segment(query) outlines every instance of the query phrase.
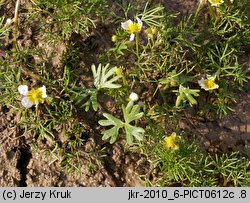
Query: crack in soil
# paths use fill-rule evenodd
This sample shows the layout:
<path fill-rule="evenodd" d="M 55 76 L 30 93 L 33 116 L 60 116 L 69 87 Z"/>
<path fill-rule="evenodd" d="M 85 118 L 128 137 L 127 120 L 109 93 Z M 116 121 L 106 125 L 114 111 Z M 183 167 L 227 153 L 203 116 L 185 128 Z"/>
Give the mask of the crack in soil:
<path fill-rule="evenodd" d="M 106 159 L 104 163 L 104 167 L 108 174 L 111 178 L 115 185 L 115 187 L 120 187 L 124 186 L 124 181 L 123 181 L 115 176 L 116 171 L 120 171 L 115 167 L 115 163 L 112 159 L 108 158 L 109 159 Z"/>
<path fill-rule="evenodd" d="M 30 149 L 29 145 L 24 145 L 23 147 L 19 148 L 20 156 L 20 157 L 17 162 L 17 168 L 20 172 L 21 178 L 19 182 L 19 187 L 27 187 L 27 182 L 26 184 L 28 170 L 27 167 L 32 157 L 30 150 Z"/>

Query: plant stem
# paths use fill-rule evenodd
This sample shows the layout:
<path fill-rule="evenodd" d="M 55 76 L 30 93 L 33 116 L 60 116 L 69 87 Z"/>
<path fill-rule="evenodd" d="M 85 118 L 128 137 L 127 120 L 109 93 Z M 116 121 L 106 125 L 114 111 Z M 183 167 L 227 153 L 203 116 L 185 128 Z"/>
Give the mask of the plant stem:
<path fill-rule="evenodd" d="M 136 33 L 136 50 L 137 58 L 139 58 L 139 33 Z"/>
<path fill-rule="evenodd" d="M 214 20 L 217 20 L 217 16 L 216 11 L 211 5 L 212 4 L 208 3 L 209 10 L 211 15 Z"/>
<path fill-rule="evenodd" d="M 201 8 L 201 6 L 203 3 L 204 2 L 200 0 L 197 7 L 195 12 L 194 17 L 192 24 L 192 27 L 194 27 L 197 21 L 198 15 Z"/>
<path fill-rule="evenodd" d="M 13 38 L 14 52 L 16 52 L 18 50 L 17 39 L 18 21 L 18 12 L 20 4 L 20 0 L 18 0 L 16 1 L 15 10 L 14 18 L 13 33 Z"/>

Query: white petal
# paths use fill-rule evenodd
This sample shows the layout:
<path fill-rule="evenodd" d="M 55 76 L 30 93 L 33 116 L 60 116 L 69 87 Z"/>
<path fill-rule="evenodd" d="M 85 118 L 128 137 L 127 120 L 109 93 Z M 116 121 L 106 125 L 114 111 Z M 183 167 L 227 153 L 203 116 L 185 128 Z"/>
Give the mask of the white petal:
<path fill-rule="evenodd" d="M 42 98 L 46 98 L 47 96 L 46 91 L 46 87 L 44 85 L 41 87 L 39 88 L 41 89 L 43 94 L 42 93 Z"/>
<path fill-rule="evenodd" d="M 139 23 L 140 29 L 142 26 L 142 22 L 137 16 L 136 18 L 138 25 Z"/>
<path fill-rule="evenodd" d="M 204 78 L 200 79 L 202 80 L 198 80 L 198 84 L 202 87 L 200 88 L 206 89 L 204 84 L 205 82 Z"/>
<path fill-rule="evenodd" d="M 32 107 L 33 103 L 27 98 L 29 97 L 24 97 L 21 101 L 22 105 L 26 108 L 28 108 Z"/>
<path fill-rule="evenodd" d="M 207 74 L 207 79 L 212 79 L 210 78 L 215 79 L 216 79 L 216 75 L 212 76 L 212 75 Z"/>
<path fill-rule="evenodd" d="M 201 80 L 198 80 L 198 83 L 200 86 L 204 84 L 204 78 L 201 78 Z"/>
<path fill-rule="evenodd" d="M 22 95 L 26 96 L 28 92 L 28 86 L 26 85 L 19 85 L 18 88 L 18 92 Z"/>
<path fill-rule="evenodd" d="M 219 87 L 219 85 L 217 83 L 214 89 L 218 89 Z"/>
<path fill-rule="evenodd" d="M 133 41 L 135 37 L 135 34 L 134 33 L 130 35 L 130 37 L 129 41 Z"/>
<path fill-rule="evenodd" d="M 121 23 L 121 27 L 126 30 L 127 30 L 129 25 L 133 23 L 131 20 L 129 20 Z"/>

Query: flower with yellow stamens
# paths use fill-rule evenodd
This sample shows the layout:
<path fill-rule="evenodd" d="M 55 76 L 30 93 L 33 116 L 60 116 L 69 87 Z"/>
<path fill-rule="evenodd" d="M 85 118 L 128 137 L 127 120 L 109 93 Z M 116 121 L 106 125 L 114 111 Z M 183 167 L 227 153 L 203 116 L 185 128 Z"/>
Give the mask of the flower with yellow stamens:
<path fill-rule="evenodd" d="M 147 31 L 145 31 L 149 39 L 150 37 L 151 39 L 154 38 L 154 37 L 157 33 L 157 29 L 154 27 L 150 27 L 145 30 Z"/>
<path fill-rule="evenodd" d="M 133 21 L 129 19 L 130 20 L 121 23 L 121 27 L 125 30 L 130 34 L 130 41 L 133 41 L 135 36 L 135 34 L 140 32 L 142 27 L 142 22 L 137 16 L 136 18 L 137 22 L 133 22 Z"/>
<path fill-rule="evenodd" d="M 115 35 L 113 35 L 111 39 L 113 41 L 111 42 L 116 42 L 117 40 L 117 36 Z"/>
<path fill-rule="evenodd" d="M 37 107 L 39 103 L 43 103 L 45 98 L 47 97 L 46 91 L 46 87 L 44 85 L 41 87 L 36 89 L 32 88 L 31 90 L 28 90 L 28 86 L 26 85 L 20 85 L 18 88 L 19 93 L 22 95 L 23 95 L 23 97 L 21 101 L 22 105 L 26 108 L 29 108 L 33 106 L 34 104 Z"/>
<path fill-rule="evenodd" d="M 211 6 L 218 6 L 222 4 L 223 2 L 224 4 L 224 0 L 208 0 L 211 4 Z"/>
<path fill-rule="evenodd" d="M 167 149 L 179 150 L 177 149 L 179 149 L 178 140 L 179 142 L 181 138 L 180 137 L 179 135 L 178 137 L 174 131 L 171 135 L 172 136 L 168 136 L 164 138 L 163 146 Z"/>
<path fill-rule="evenodd" d="M 201 80 L 198 80 L 198 82 L 201 87 L 202 88 L 206 90 L 206 91 L 215 89 L 219 88 L 219 85 L 215 83 L 215 80 L 216 76 L 213 76 L 207 75 L 207 79 L 202 78 Z"/>
<path fill-rule="evenodd" d="M 123 75 L 122 68 L 120 67 L 118 68 L 116 68 L 115 71 L 116 75 L 120 77 L 124 76 Z"/>

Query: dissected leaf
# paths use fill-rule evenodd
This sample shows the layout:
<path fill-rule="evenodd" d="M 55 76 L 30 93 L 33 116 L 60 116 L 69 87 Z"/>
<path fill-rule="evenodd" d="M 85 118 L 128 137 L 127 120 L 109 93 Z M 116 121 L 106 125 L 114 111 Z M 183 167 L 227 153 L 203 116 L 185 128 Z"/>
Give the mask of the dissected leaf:
<path fill-rule="evenodd" d="M 131 121 L 137 120 L 143 116 L 143 113 L 142 112 L 140 113 L 139 114 L 140 108 L 138 105 L 130 106 L 131 101 L 126 107 L 125 109 L 123 104 L 123 106 L 122 106 L 125 122 L 128 123 L 133 122 Z"/>
<path fill-rule="evenodd" d="M 129 124 L 125 124 L 126 138 L 128 144 L 132 144 L 133 142 L 133 138 L 134 136 L 137 140 L 141 141 L 143 139 L 144 129 L 143 129 L 139 127 L 133 126 Z"/>
<path fill-rule="evenodd" d="M 118 80 L 120 77 L 116 75 L 116 71 L 115 73 L 116 67 L 114 67 L 110 69 L 108 69 L 109 65 L 108 63 L 104 68 L 100 63 L 98 66 L 97 71 L 95 66 L 94 63 L 91 67 L 91 68 L 93 75 L 94 79 L 94 83 L 95 87 L 99 90 L 99 89 L 108 88 L 114 89 L 115 88 L 119 88 L 122 86 L 119 84 L 114 84 L 114 82 Z"/>
<path fill-rule="evenodd" d="M 133 143 L 133 139 L 135 138 L 139 141 L 143 139 L 144 129 L 131 125 L 130 123 L 137 120 L 143 116 L 143 112 L 140 112 L 140 107 L 137 105 L 133 105 L 133 102 L 129 102 L 126 107 L 124 105 L 122 106 L 123 114 L 125 122 L 124 122 L 110 114 L 106 113 L 103 114 L 103 116 L 108 119 L 106 120 L 100 120 L 98 123 L 102 126 L 113 126 L 111 125 L 115 126 L 108 130 L 106 130 L 102 133 L 103 135 L 102 139 L 105 140 L 110 138 L 110 143 L 114 143 L 117 139 L 119 135 L 119 129 L 125 128 L 126 138 L 126 140 L 128 144 L 132 144 Z"/>
<path fill-rule="evenodd" d="M 115 126 L 110 129 L 105 131 L 104 131 L 102 139 L 105 140 L 109 139 L 110 138 L 111 138 L 110 141 L 111 144 L 115 142 L 117 140 L 118 136 L 119 127 Z"/>

